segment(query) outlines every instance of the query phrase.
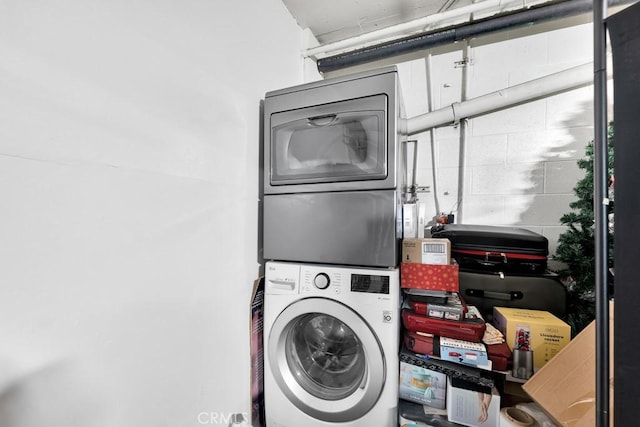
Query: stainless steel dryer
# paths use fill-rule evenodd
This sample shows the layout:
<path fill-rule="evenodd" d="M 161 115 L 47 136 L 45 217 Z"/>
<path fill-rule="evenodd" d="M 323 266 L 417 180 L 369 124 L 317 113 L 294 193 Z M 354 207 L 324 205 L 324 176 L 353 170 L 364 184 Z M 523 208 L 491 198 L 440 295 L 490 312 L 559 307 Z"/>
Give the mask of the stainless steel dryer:
<path fill-rule="evenodd" d="M 406 125 L 397 68 L 387 68 L 311 83 L 267 93 L 264 105 L 264 196 L 263 249 L 264 259 L 366 266 L 396 266 L 399 261 L 399 245 L 402 233 L 401 209 L 406 183 L 404 144 L 406 137 Z"/>

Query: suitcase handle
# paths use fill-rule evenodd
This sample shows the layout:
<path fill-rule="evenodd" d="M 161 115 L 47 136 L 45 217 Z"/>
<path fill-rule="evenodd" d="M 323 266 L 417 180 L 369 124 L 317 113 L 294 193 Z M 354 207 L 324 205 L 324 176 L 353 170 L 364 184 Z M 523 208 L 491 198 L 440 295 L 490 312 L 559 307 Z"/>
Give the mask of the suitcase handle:
<path fill-rule="evenodd" d="M 506 301 L 521 300 L 523 299 L 523 293 L 519 291 L 503 292 L 486 291 L 477 289 L 467 289 L 465 292 L 466 295 L 472 297 L 486 298 L 502 300 Z"/>
<path fill-rule="evenodd" d="M 485 256 L 484 259 L 485 263 L 490 264 L 497 262 L 502 262 L 500 263 L 507 264 L 508 262 L 507 256 L 505 253 L 499 252 L 485 252 Z"/>

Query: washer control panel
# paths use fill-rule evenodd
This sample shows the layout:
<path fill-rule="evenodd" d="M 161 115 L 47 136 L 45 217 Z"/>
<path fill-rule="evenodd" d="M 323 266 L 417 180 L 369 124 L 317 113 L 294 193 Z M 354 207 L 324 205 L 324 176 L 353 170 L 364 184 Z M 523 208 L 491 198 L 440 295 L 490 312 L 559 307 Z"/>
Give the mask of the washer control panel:
<path fill-rule="evenodd" d="M 343 298 L 349 294 L 362 300 L 365 294 L 378 298 L 387 298 L 391 295 L 399 292 L 399 273 L 397 269 L 370 269 L 351 267 L 343 267 L 328 265 L 301 264 L 282 262 L 268 262 L 266 268 L 266 292 L 274 294 L 301 294 L 309 296 L 316 295 L 331 296 L 335 297 L 339 295 Z"/>
<path fill-rule="evenodd" d="M 326 292 L 330 292 L 334 294 L 338 294 L 342 292 L 342 285 L 344 281 L 344 278 L 349 276 L 349 274 L 338 269 L 334 268 L 319 266 L 306 266 L 301 269 L 300 282 L 300 293 L 311 293 L 320 291 L 324 294 Z"/>

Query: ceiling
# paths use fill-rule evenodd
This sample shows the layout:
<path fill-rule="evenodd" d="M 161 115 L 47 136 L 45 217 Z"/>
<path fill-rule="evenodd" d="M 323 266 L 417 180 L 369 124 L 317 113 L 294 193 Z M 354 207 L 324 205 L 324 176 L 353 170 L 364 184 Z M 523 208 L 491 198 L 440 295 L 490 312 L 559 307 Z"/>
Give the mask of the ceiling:
<path fill-rule="evenodd" d="M 473 0 L 321 0 L 282 0 L 301 28 L 309 28 L 319 42 L 323 44 L 345 39 L 404 22 L 471 4 Z"/>

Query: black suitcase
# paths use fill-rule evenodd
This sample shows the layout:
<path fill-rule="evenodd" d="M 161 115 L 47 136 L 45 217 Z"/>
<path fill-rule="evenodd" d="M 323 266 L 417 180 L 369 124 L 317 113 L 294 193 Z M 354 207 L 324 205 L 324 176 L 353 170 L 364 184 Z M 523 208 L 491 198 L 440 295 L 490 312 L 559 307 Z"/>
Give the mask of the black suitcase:
<path fill-rule="evenodd" d="M 448 238 L 451 242 L 451 255 L 458 263 L 461 269 L 480 271 L 501 271 L 507 273 L 532 274 L 540 274 L 546 271 L 548 254 L 548 238 L 527 229 L 513 227 L 458 224 L 446 224 L 433 229 L 431 235 L 435 238 Z"/>
<path fill-rule="evenodd" d="M 460 271 L 459 276 L 459 291 L 468 305 L 474 305 L 489 323 L 492 319 L 494 306 L 540 310 L 547 311 L 561 318 L 566 314 L 567 295 L 565 286 L 561 282 L 557 274 L 550 272 L 538 275 L 511 275 L 500 273 Z"/>

